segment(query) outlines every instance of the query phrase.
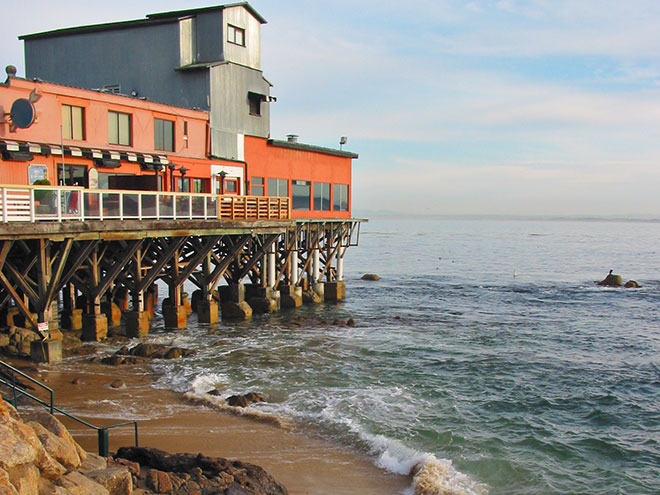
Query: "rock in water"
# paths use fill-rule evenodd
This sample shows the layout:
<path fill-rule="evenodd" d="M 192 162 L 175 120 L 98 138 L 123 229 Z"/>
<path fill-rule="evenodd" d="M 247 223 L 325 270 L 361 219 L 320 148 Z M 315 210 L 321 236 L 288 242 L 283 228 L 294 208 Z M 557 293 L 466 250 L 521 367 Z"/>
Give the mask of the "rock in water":
<path fill-rule="evenodd" d="M 637 282 L 633 280 L 630 280 L 626 282 L 624 286 L 626 288 L 639 288 L 641 287 Z"/>
<path fill-rule="evenodd" d="M 621 287 L 623 285 L 621 276 L 613 274 L 611 270 L 604 280 L 596 283 L 600 286 L 617 287 Z"/>
<path fill-rule="evenodd" d="M 376 274 L 370 273 L 366 273 L 368 274 L 364 274 L 361 278 L 363 280 L 376 281 L 380 280 L 380 276 Z"/>

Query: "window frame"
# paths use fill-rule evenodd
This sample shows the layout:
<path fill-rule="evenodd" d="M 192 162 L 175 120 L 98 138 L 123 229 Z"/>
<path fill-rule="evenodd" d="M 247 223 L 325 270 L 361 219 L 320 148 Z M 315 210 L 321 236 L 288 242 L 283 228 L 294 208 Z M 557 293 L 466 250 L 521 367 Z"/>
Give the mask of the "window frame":
<path fill-rule="evenodd" d="M 82 141 L 86 140 L 85 123 L 85 107 L 63 103 L 61 106 L 62 112 L 62 138 L 64 139 Z M 79 115 L 80 123 L 76 125 L 76 119 L 74 119 L 74 110 L 81 115 Z M 68 119 L 65 120 L 65 112 L 68 113 Z"/>
<path fill-rule="evenodd" d="M 265 184 L 264 177 L 256 177 L 252 176 L 250 182 L 250 196 L 265 196 Z M 257 191 L 260 189 L 260 193 Z"/>
<path fill-rule="evenodd" d="M 291 198 L 292 210 L 303 211 L 311 211 L 312 185 L 311 181 L 299 180 L 292 180 L 291 185 Z M 302 207 L 300 204 L 301 202 L 301 198 L 297 196 L 295 191 L 296 187 L 306 187 L 306 206 Z"/>
<path fill-rule="evenodd" d="M 245 33 L 245 29 L 229 23 L 227 25 L 227 42 L 235 45 L 245 47 L 246 45 Z M 240 33 L 241 38 L 241 42 L 236 41 L 237 39 L 237 33 Z"/>
<path fill-rule="evenodd" d="M 132 114 L 112 110 L 108 110 L 108 143 L 113 145 L 128 146 L 132 146 L 133 139 L 132 138 Z M 117 138 L 115 142 L 111 138 L 111 121 L 110 123 L 111 116 L 116 116 L 116 134 Z M 127 127 L 126 132 L 127 142 L 122 142 L 122 117 L 126 117 Z"/>
<path fill-rule="evenodd" d="M 313 182 L 313 207 L 314 211 L 331 211 L 332 202 L 331 193 L 331 183 L 325 182 Z"/>
<path fill-rule="evenodd" d="M 154 149 L 162 151 L 175 151 L 175 121 L 170 120 L 158 117 L 154 117 L 153 121 L 154 131 Z M 165 123 L 169 124 L 171 128 L 171 136 L 166 136 L 166 128 Z M 168 142 L 166 141 L 166 137 L 171 137 L 171 148 L 167 147 Z M 159 137 L 163 141 L 159 142 Z"/>
<path fill-rule="evenodd" d="M 266 195 L 274 197 L 289 197 L 289 192 L 290 188 L 288 179 L 272 177 L 268 177 L 266 184 Z M 283 185 L 284 187 L 284 192 L 281 191 Z M 271 191 L 273 188 L 273 184 L 275 191 Z"/>
<path fill-rule="evenodd" d="M 350 203 L 350 189 L 349 184 L 344 184 L 337 183 L 333 184 L 332 197 L 332 211 L 349 211 Z M 342 200 L 345 201 L 345 208 L 341 208 Z"/>

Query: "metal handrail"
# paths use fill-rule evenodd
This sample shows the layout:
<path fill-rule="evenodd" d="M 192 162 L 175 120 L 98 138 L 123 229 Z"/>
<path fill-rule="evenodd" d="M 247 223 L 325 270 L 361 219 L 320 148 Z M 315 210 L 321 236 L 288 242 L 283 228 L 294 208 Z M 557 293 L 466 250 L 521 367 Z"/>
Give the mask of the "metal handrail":
<path fill-rule="evenodd" d="M 291 218 L 291 203 L 288 197 L 249 196 L 200 193 L 106 189 L 88 189 L 78 186 L 56 186 L 0 185 L 0 221 L 4 223 L 13 222 L 63 221 L 72 220 L 82 221 L 89 220 L 120 220 L 207 219 L 253 220 L 286 219 Z"/>
<path fill-rule="evenodd" d="M 108 430 L 132 424 L 134 427 L 135 446 L 138 447 L 138 424 L 137 420 L 132 420 L 105 426 L 97 426 L 90 423 L 55 406 L 54 403 L 54 393 L 52 389 L 19 370 L 0 360 L 0 365 L 11 372 L 12 376 L 11 382 L 0 376 L 0 383 L 12 389 L 13 393 L 13 397 L 10 401 L 15 408 L 18 408 L 18 397 L 25 396 L 40 404 L 49 408 L 49 412 L 53 415 L 57 412 L 85 426 L 97 430 L 97 435 L 99 456 L 108 457 L 109 451 L 109 439 Z M 50 398 L 48 402 L 37 397 L 21 387 L 16 382 L 16 374 L 47 391 Z"/>

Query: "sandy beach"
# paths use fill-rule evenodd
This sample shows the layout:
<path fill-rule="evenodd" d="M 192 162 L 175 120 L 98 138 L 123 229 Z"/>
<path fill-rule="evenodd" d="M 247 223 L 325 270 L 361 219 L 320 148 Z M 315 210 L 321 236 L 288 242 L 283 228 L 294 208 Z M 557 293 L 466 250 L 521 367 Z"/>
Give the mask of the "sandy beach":
<path fill-rule="evenodd" d="M 288 489 L 292 495 L 350 494 L 377 495 L 398 494 L 411 485 L 408 477 L 389 474 L 378 468 L 363 454 L 341 447 L 297 429 L 295 425 L 285 428 L 254 419 L 241 417 L 190 402 L 179 393 L 151 388 L 152 378 L 144 368 L 137 366 L 114 367 L 82 361 L 73 371 L 70 364 L 65 372 L 58 366 L 39 366 L 41 380 L 54 390 L 56 405 L 98 426 L 121 422 L 131 418 L 139 419 L 139 444 L 171 452 L 201 453 L 205 455 L 239 460 L 256 464 L 264 468 Z M 86 450 L 95 452 L 97 448 L 96 431 L 64 419 L 74 437 Z M 133 445 L 134 439 L 132 426 L 110 430 L 110 452 L 124 445 Z M 117 379 L 123 380 L 126 386 L 116 389 L 109 385 Z M 14 362 L 19 367 L 29 365 L 25 362 Z"/>

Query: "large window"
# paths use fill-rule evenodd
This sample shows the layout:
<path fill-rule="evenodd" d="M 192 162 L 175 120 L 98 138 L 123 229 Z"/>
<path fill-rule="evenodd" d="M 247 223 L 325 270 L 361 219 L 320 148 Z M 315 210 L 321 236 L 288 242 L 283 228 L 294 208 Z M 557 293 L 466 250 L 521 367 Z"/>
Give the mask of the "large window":
<path fill-rule="evenodd" d="M 245 30 L 236 26 L 228 24 L 227 37 L 227 41 L 230 43 L 242 46 L 245 46 Z"/>
<path fill-rule="evenodd" d="M 62 105 L 62 135 L 63 139 L 84 140 L 85 138 L 84 125 L 84 109 L 80 107 L 68 105 Z"/>
<path fill-rule="evenodd" d="M 127 114 L 110 111 L 108 113 L 108 140 L 109 144 L 123 145 L 127 146 L 131 146 L 131 116 Z"/>
<path fill-rule="evenodd" d="M 190 192 L 199 193 L 205 193 L 208 191 L 208 187 L 209 179 L 193 178 L 192 181 L 192 191 Z"/>
<path fill-rule="evenodd" d="M 154 118 L 154 148 L 158 150 L 170 151 L 174 151 L 174 122 L 157 118 Z"/>
<path fill-rule="evenodd" d="M 338 211 L 348 211 L 349 197 L 348 199 L 349 186 L 344 184 L 334 184 L 333 189 L 333 210 Z"/>
<path fill-rule="evenodd" d="M 321 211 L 330 211 L 330 184 L 326 183 L 314 182 L 314 210 Z"/>
<path fill-rule="evenodd" d="M 251 190 L 250 194 L 253 196 L 264 196 L 265 193 L 264 188 L 264 177 L 251 177 Z"/>
<path fill-rule="evenodd" d="M 295 180 L 292 183 L 292 209 L 297 210 L 310 210 L 310 202 L 311 182 L 307 181 Z"/>
<path fill-rule="evenodd" d="M 267 185 L 268 186 L 267 191 L 268 196 L 288 197 L 288 179 L 269 178 Z"/>

